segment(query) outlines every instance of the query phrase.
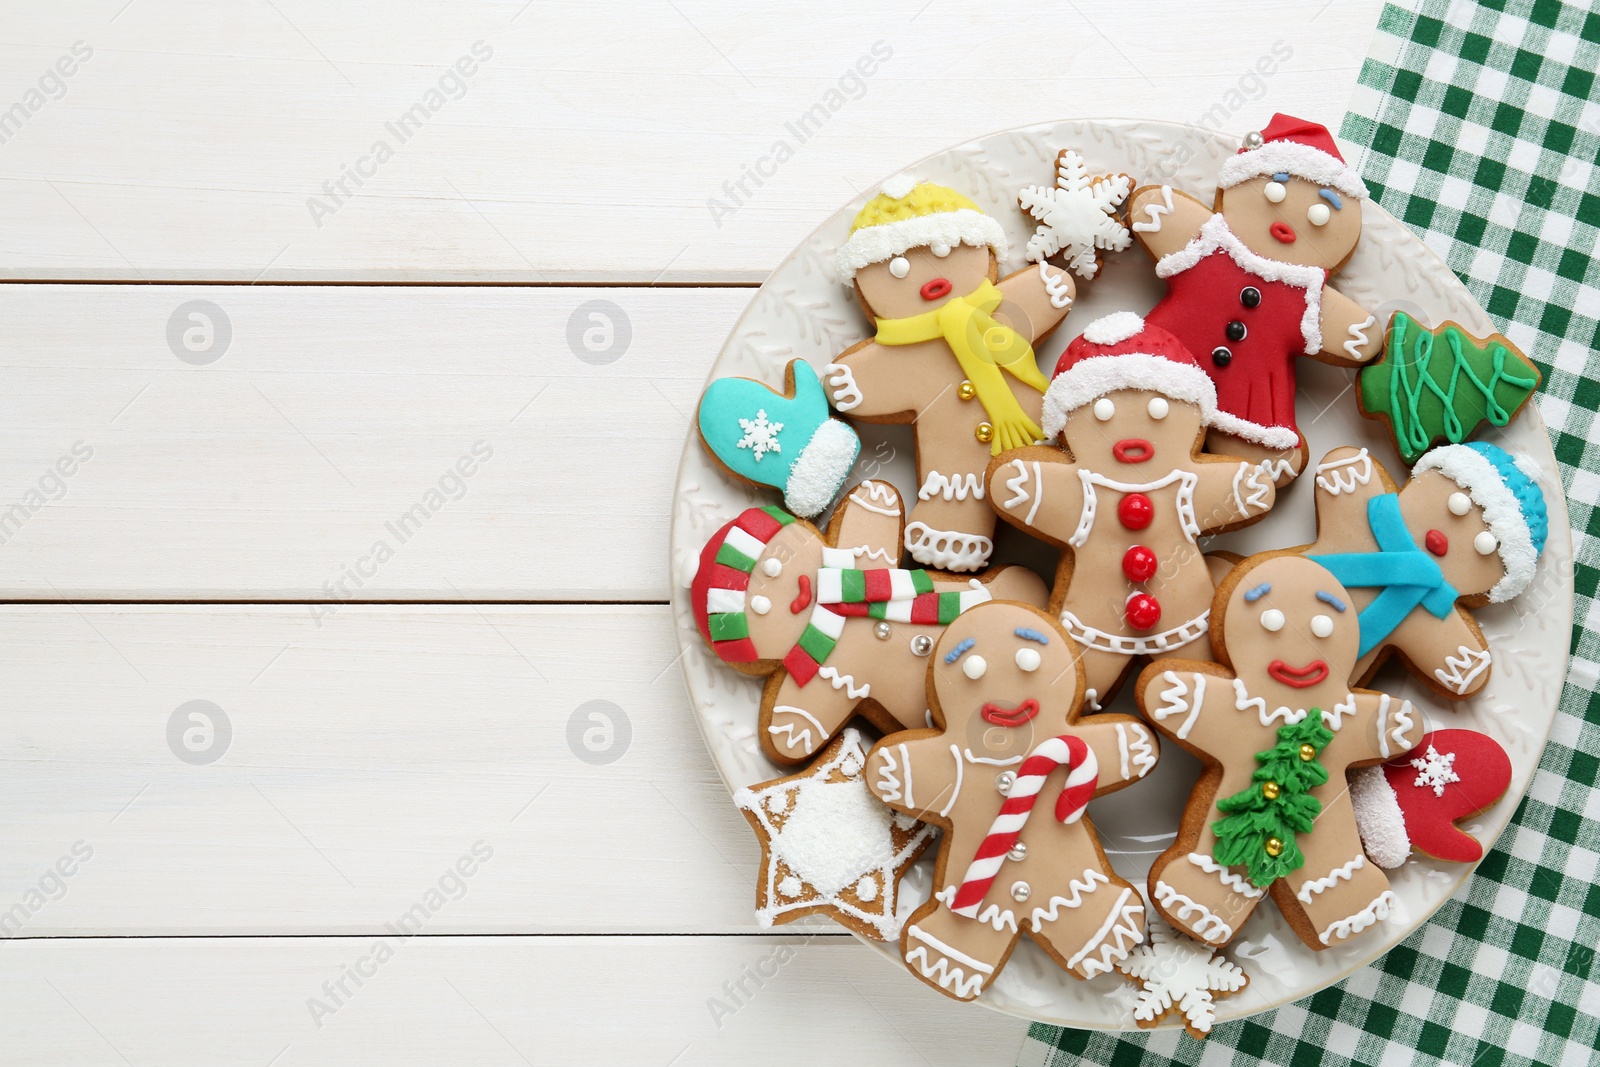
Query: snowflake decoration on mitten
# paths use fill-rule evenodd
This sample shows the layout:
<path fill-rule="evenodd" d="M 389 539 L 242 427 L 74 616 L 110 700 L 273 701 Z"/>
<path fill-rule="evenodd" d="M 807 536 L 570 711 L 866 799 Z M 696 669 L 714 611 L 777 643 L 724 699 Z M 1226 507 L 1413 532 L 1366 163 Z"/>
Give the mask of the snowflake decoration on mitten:
<path fill-rule="evenodd" d="M 1455 752 L 1439 753 L 1431 743 L 1424 756 L 1410 760 L 1411 766 L 1420 772 L 1414 783 L 1416 787 L 1432 787 L 1436 797 L 1442 797 L 1446 785 L 1462 781 L 1453 768 L 1456 756 Z"/>
<path fill-rule="evenodd" d="M 1148 923 L 1146 943 L 1137 947 L 1115 966 L 1123 973 L 1143 985 L 1132 1011 L 1136 1024 L 1143 1028 L 1153 1027 L 1175 1005 L 1184 1017 L 1186 1027 L 1192 1037 L 1203 1038 L 1208 1034 L 1215 1019 L 1214 993 L 1234 993 L 1248 985 L 1249 978 L 1238 965 L 1217 956 L 1212 947 L 1181 934 L 1160 918 L 1152 916 Z"/>
<path fill-rule="evenodd" d="M 1063 252 L 1066 267 L 1084 279 L 1094 278 L 1099 268 L 1098 250 L 1122 251 L 1132 243 L 1130 233 L 1117 218 L 1117 210 L 1132 190 L 1132 177 L 1119 173 L 1090 178 L 1084 158 L 1069 148 L 1058 153 L 1056 186 L 1030 186 L 1018 192 L 1019 205 L 1040 223 L 1025 247 L 1028 260 L 1037 262 Z"/>
<path fill-rule="evenodd" d="M 755 460 L 759 462 L 767 451 L 780 453 L 781 449 L 778 437 L 784 426 L 783 422 L 769 422 L 765 410 L 760 408 L 754 420 L 742 418 L 738 420 L 744 435 L 737 443 L 737 447 L 751 449 Z"/>

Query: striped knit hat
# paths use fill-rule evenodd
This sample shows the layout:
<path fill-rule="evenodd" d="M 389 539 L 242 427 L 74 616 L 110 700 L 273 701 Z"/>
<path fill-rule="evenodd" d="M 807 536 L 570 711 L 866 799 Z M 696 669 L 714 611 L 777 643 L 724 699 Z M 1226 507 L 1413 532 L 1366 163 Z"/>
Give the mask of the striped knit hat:
<path fill-rule="evenodd" d="M 761 658 L 749 636 L 745 597 L 751 574 L 767 545 L 780 530 L 796 521 L 795 517 L 777 507 L 767 506 L 747 510 L 723 527 L 708 541 L 701 554 L 700 563 L 691 587 L 691 601 L 697 625 L 703 638 L 720 659 L 731 664 L 756 662 Z"/>

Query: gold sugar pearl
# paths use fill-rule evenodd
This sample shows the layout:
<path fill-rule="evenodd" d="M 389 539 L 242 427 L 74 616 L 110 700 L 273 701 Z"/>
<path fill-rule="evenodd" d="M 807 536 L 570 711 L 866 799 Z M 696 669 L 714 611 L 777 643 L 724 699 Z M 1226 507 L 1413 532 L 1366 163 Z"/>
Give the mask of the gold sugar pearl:
<path fill-rule="evenodd" d="M 975 428 L 975 436 L 978 442 L 985 444 L 990 443 L 994 437 L 994 428 L 989 422 L 982 422 Z"/>
<path fill-rule="evenodd" d="M 1299 753 L 1300 758 L 1304 761 L 1309 762 L 1315 759 L 1317 754 L 1316 748 L 1311 743 L 1305 743 L 1300 746 Z"/>
<path fill-rule="evenodd" d="M 1265 850 L 1268 855 L 1272 857 L 1277 857 L 1283 852 L 1284 844 L 1279 838 L 1273 837 L 1269 837 L 1265 844 Z"/>
<path fill-rule="evenodd" d="M 1261 790 L 1264 797 L 1270 800 L 1277 799 L 1281 791 L 1279 784 L 1273 781 L 1267 781 L 1262 784 Z"/>
<path fill-rule="evenodd" d="M 976 395 L 976 389 L 969 380 L 963 380 L 958 388 L 958 397 L 964 401 L 972 400 Z"/>

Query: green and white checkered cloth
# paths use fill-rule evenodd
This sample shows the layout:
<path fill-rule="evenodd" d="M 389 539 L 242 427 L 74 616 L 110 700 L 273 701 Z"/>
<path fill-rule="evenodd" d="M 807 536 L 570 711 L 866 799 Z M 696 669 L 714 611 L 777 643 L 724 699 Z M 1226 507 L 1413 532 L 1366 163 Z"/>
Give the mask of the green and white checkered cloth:
<path fill-rule="evenodd" d="M 1504 333 L 1535 359 L 1546 378 L 1537 402 L 1548 425 L 1568 494 L 1574 541 L 1576 594 L 1572 663 L 1557 719 L 1532 785 L 1509 827 L 1461 891 L 1407 941 L 1351 978 L 1287 1007 L 1217 1027 L 1204 1043 L 1176 1031 L 1118 1035 L 1034 1025 L 1024 1042 L 1020 1063 L 1029 1067 L 1093 1064 L 1471 1064 L 1593 1064 L 1600 1061 L 1600 871 L 1600 612 L 1600 436 L 1595 432 L 1600 390 L 1600 95 L 1600 12 L 1559 0 L 1413 0 L 1413 8 L 1386 6 L 1341 135 L 1365 150 L 1362 171 L 1376 199 L 1423 237 L 1464 281 Z"/>

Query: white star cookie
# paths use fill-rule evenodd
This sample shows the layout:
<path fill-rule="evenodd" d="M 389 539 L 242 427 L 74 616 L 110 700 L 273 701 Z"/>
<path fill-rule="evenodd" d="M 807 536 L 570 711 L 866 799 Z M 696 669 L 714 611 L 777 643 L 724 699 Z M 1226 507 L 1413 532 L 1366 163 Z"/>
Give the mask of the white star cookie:
<path fill-rule="evenodd" d="M 1118 219 L 1118 210 L 1133 188 L 1131 176 L 1118 173 L 1091 178 L 1083 158 L 1069 148 L 1058 153 L 1056 186 L 1029 186 L 1018 192 L 1019 205 L 1039 223 L 1026 246 L 1026 257 L 1035 263 L 1061 252 L 1066 267 L 1084 279 L 1093 278 L 1098 272 L 1100 250 L 1120 251 L 1131 245 L 1131 235 Z"/>

